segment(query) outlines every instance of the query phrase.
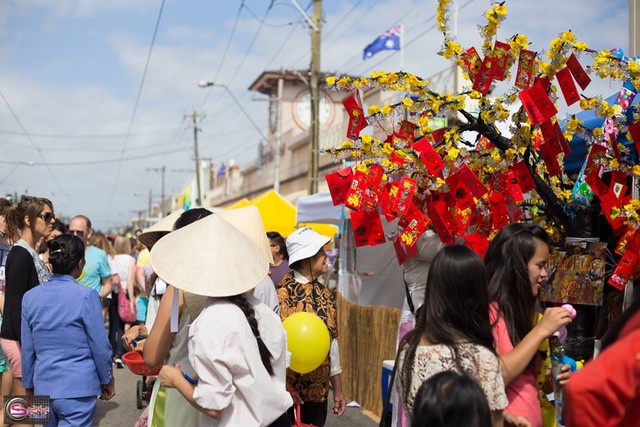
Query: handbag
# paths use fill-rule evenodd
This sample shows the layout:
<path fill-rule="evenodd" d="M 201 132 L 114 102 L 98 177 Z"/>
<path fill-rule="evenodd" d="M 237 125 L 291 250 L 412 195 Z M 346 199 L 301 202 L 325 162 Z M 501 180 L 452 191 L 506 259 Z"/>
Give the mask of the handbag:
<path fill-rule="evenodd" d="M 135 304 L 133 310 L 131 308 L 130 301 L 124 291 L 120 287 L 118 294 L 118 314 L 123 323 L 135 323 L 136 319 L 136 309 Z"/>
<path fill-rule="evenodd" d="M 316 427 L 315 425 L 311 424 L 302 423 L 301 418 L 301 406 L 300 404 L 296 404 L 294 408 L 294 413 L 295 425 L 294 423 L 292 427 Z"/>

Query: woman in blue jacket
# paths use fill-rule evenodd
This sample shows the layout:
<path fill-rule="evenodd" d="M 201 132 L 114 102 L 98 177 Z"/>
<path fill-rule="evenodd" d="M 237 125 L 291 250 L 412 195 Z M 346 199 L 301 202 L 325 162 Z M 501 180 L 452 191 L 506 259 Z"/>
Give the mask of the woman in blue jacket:
<path fill-rule="evenodd" d="M 50 254 L 49 259 L 54 274 L 48 282 L 25 293 L 22 304 L 22 379 L 24 387 L 38 395 L 48 395 L 51 400 L 50 415 L 52 421 L 46 426 L 92 426 L 98 394 L 102 400 L 109 400 L 116 394 L 111 361 L 112 350 L 104 327 L 99 296 L 94 290 L 78 285 L 74 280 L 83 272 L 85 247 L 81 239 L 72 235 L 61 235 L 48 243 Z"/>

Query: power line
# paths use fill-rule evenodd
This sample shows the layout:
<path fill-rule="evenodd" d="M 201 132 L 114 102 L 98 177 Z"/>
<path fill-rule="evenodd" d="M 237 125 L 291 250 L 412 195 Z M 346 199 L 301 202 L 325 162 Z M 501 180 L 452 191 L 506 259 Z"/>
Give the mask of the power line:
<path fill-rule="evenodd" d="M 124 157 L 135 119 L 144 84 L 155 42 L 165 2 L 165 0 L 162 0 L 155 25 L 145 65 L 139 87 L 131 118 L 129 124 L 126 137 L 121 152 L 120 159 L 115 176 L 114 185 L 109 199 L 107 217 L 108 217 L 112 203 L 111 203 L 119 182 L 122 166 L 122 161 Z"/>
<path fill-rule="evenodd" d="M 125 134 L 64 134 L 35 133 L 34 133 L 30 133 L 30 137 L 49 138 L 72 139 L 86 139 L 109 138 L 120 138 L 128 136 Z M 165 130 L 154 130 L 154 131 L 135 133 L 137 134 L 129 134 L 129 136 L 136 136 L 149 135 L 168 132 Z M 0 130 L 0 133 L 4 134 L 15 135 L 25 135 L 21 132 L 4 130 Z"/>
<path fill-rule="evenodd" d="M 39 163 L 35 162 L 27 164 L 30 166 L 45 166 L 48 168 L 51 166 L 83 166 L 90 165 L 105 164 L 128 161 L 146 158 L 159 156 L 172 153 L 181 152 L 189 149 L 189 147 L 181 147 L 181 148 L 164 151 L 151 154 L 147 154 L 135 156 L 130 156 L 123 159 L 121 158 L 97 160 L 93 161 L 86 161 L 80 160 L 65 162 L 45 162 Z M 18 165 L 25 164 L 25 162 L 21 162 L 0 160 L 0 164 Z"/>

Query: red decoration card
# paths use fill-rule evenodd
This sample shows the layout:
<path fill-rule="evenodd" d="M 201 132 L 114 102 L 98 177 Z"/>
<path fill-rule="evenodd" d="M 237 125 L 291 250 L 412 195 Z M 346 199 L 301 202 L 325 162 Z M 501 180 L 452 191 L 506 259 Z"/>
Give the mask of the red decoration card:
<path fill-rule="evenodd" d="M 464 52 L 461 56 L 461 58 L 464 64 L 464 68 L 469 74 L 472 80 L 475 80 L 477 74 L 481 67 L 482 61 L 475 47 L 471 47 Z"/>
<path fill-rule="evenodd" d="M 492 53 L 492 65 L 493 69 L 492 71 L 494 79 L 501 81 L 505 79 L 509 57 L 509 53 L 511 49 L 510 45 L 504 42 L 496 41 Z"/>
<path fill-rule="evenodd" d="M 429 220 L 425 214 L 418 209 L 414 209 L 407 218 L 408 224 L 400 235 L 400 240 L 405 244 L 407 248 L 413 248 L 417 242 L 419 238 L 426 230 L 429 225 Z"/>
<path fill-rule="evenodd" d="M 326 179 L 329 189 L 330 194 L 332 199 L 332 203 L 336 206 L 344 203 L 348 192 L 354 178 L 352 168 L 348 167 L 327 175 L 326 174 Z"/>
<path fill-rule="evenodd" d="M 502 193 L 494 193 L 489 196 L 488 205 L 491 212 L 493 225 L 495 230 L 499 230 L 505 226 L 509 224 L 509 218 L 506 207 L 505 199 Z"/>
<path fill-rule="evenodd" d="M 432 223 L 434 230 L 438 235 L 443 243 L 447 245 L 455 244 L 455 238 L 447 224 L 442 216 L 440 211 L 434 201 L 427 202 L 427 212 L 428 216 Z"/>
<path fill-rule="evenodd" d="M 400 124 L 397 134 L 404 140 L 410 143 L 413 143 L 415 130 L 417 127 L 417 125 L 407 120 L 403 120 Z"/>
<path fill-rule="evenodd" d="M 345 203 L 344 201 L 345 206 L 356 211 L 360 209 L 363 203 L 363 195 L 366 185 L 367 175 L 363 172 L 359 170 L 356 170 L 350 187 L 347 193 Z"/>
<path fill-rule="evenodd" d="M 581 88 L 584 91 L 591 81 L 591 79 L 585 71 L 576 56 L 572 54 L 567 61 L 567 67 L 571 73 L 573 77 Z"/>
<path fill-rule="evenodd" d="M 626 193 L 628 186 L 628 174 L 623 171 L 612 171 L 610 184 L 609 191 L 614 194 L 616 198 L 620 198 L 626 195 Z"/>
<path fill-rule="evenodd" d="M 468 234 L 464 237 L 466 246 L 478 254 L 483 259 L 489 246 L 489 241 L 486 235 L 476 232 Z"/>
<path fill-rule="evenodd" d="M 381 209 L 381 212 L 389 222 L 397 218 L 397 215 L 392 209 L 393 204 L 399 190 L 399 182 L 392 182 L 386 184 L 382 189 L 379 196 L 379 205 Z"/>
<path fill-rule="evenodd" d="M 412 201 L 413 196 L 417 187 L 417 181 L 413 179 L 407 177 L 403 177 L 400 182 L 399 186 L 398 193 L 394 200 L 391 209 L 400 215 L 404 215 L 407 213 Z"/>
<path fill-rule="evenodd" d="M 633 277 L 634 268 L 638 261 L 638 256 L 630 251 L 625 252 L 608 281 L 608 283 L 620 291 L 623 291 L 627 284 Z"/>
<path fill-rule="evenodd" d="M 450 175 L 445 179 L 451 191 L 454 195 L 456 200 L 456 205 L 461 209 L 467 209 L 475 206 L 475 202 L 472 196 L 469 192 L 467 188 L 463 185 L 458 174 L 456 173 Z"/>
<path fill-rule="evenodd" d="M 342 102 L 349 116 L 349 122 L 346 137 L 354 140 L 358 139 L 360 133 L 368 124 L 366 121 L 364 111 L 359 101 L 354 94 L 351 95 Z"/>
<path fill-rule="evenodd" d="M 640 154 L 640 121 L 638 121 L 628 126 L 628 131 L 633 141 L 636 148 L 636 152 Z"/>
<path fill-rule="evenodd" d="M 637 255 L 640 255 L 640 236 L 638 230 L 628 227 L 627 230 L 620 239 L 616 248 L 614 252 L 622 256 L 625 252 L 630 251 Z"/>
<path fill-rule="evenodd" d="M 511 169 L 523 193 L 526 193 L 536 188 L 536 186 L 528 167 L 523 159 L 513 164 Z"/>
<path fill-rule="evenodd" d="M 470 170 L 466 164 L 462 164 L 456 173 L 459 177 L 462 184 L 472 193 L 475 198 L 480 199 L 486 194 L 488 193 L 488 190 L 473 171 Z"/>
<path fill-rule="evenodd" d="M 418 152 L 421 159 L 431 174 L 435 176 L 441 176 L 441 173 L 445 166 L 442 160 L 431 144 L 427 139 L 423 137 L 419 140 L 415 142 L 413 147 L 414 151 Z"/>
<path fill-rule="evenodd" d="M 598 162 L 606 153 L 606 147 L 602 145 L 598 144 L 593 144 L 591 147 L 588 158 L 587 166 L 585 168 L 585 175 L 589 174 L 594 169 L 599 171 L 600 167 L 599 168 Z"/>
<path fill-rule="evenodd" d="M 492 61 L 492 57 L 489 55 L 487 55 L 482 62 L 482 63 L 474 81 L 472 88 L 486 96 L 490 88 L 491 84 L 493 80 Z"/>
<path fill-rule="evenodd" d="M 508 176 L 509 182 L 511 186 L 511 193 L 515 202 L 520 202 L 524 200 L 524 197 L 523 192 L 515 177 L 514 173 L 511 169 L 508 173 Z"/>
<path fill-rule="evenodd" d="M 561 174 L 562 170 L 558 162 L 557 158 L 557 154 L 554 147 L 547 143 L 545 143 L 540 146 L 540 152 L 543 158 L 548 172 L 550 176 L 555 176 Z"/>
<path fill-rule="evenodd" d="M 521 89 L 528 89 L 531 85 L 532 77 L 534 70 L 534 66 L 535 62 L 536 52 L 530 51 L 524 49 L 520 51 L 517 74 L 516 77 L 515 86 Z"/>
<path fill-rule="evenodd" d="M 385 243 L 384 232 L 379 214 L 377 210 L 370 211 L 366 211 L 351 212 L 351 220 L 354 232 L 355 242 L 357 247 L 364 246 L 372 246 Z"/>
<path fill-rule="evenodd" d="M 567 106 L 569 106 L 579 101 L 580 97 L 573 81 L 571 73 L 567 67 L 565 67 L 556 73 L 556 77 L 566 102 Z"/>
<path fill-rule="evenodd" d="M 543 86 L 542 82 L 538 81 L 529 88 L 519 92 L 519 96 L 532 124 L 538 124 L 547 120 L 554 116 L 558 112 Z"/>

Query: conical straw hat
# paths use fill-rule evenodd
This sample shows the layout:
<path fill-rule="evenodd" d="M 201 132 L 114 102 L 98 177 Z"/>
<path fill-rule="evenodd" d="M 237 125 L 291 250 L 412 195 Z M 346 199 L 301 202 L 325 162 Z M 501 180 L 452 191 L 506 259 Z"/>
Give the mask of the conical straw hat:
<path fill-rule="evenodd" d="M 138 236 L 138 240 L 142 243 L 150 250 L 158 240 L 165 235 L 173 231 L 174 225 L 177 219 L 184 213 L 184 209 L 178 209 L 160 220 L 148 229 Z"/>
<path fill-rule="evenodd" d="M 238 295 L 251 290 L 268 275 L 269 264 L 265 253 L 244 234 L 218 215 L 210 215 L 176 231 L 171 232 L 156 243 L 151 252 L 151 261 L 153 269 L 164 281 L 183 291 L 202 296 L 219 297 Z"/>
<path fill-rule="evenodd" d="M 232 209 L 224 211 L 218 213 L 221 217 L 230 223 L 246 235 L 266 253 L 270 265 L 274 262 L 270 247 L 269 240 L 267 237 L 263 221 L 260 215 L 258 208 L 254 206 L 247 206 L 247 207 Z"/>

